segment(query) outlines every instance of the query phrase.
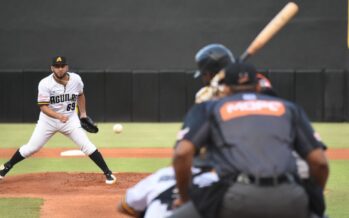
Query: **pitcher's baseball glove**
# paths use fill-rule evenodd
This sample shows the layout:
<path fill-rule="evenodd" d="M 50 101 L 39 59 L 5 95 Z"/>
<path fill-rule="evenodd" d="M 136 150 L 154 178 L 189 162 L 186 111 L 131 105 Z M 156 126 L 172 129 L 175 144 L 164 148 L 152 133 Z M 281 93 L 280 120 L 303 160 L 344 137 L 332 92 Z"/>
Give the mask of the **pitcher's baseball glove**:
<path fill-rule="evenodd" d="M 97 126 L 91 118 L 87 116 L 87 117 L 80 118 L 81 127 L 87 131 L 88 132 L 93 133 L 97 133 L 99 129 L 98 128 Z"/>

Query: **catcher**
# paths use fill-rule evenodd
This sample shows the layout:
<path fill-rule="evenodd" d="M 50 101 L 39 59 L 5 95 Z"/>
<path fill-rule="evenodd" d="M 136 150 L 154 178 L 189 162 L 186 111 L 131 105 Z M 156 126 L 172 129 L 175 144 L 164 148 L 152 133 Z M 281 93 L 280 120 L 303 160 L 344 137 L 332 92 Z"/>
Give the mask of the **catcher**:
<path fill-rule="evenodd" d="M 94 163 L 103 171 L 106 178 L 106 184 L 115 184 L 116 178 L 108 167 L 100 152 L 97 149 L 95 145 L 91 143 L 86 134 L 82 128 L 91 133 L 97 133 L 98 129 L 92 120 L 87 115 L 85 107 L 85 97 L 83 91 L 84 85 L 79 75 L 72 72 L 68 72 L 68 65 L 65 57 L 61 56 L 53 57 L 51 68 L 52 73 L 40 81 L 38 88 L 38 96 L 37 101 L 41 111 L 36 127 L 28 143 L 20 147 L 14 154 L 10 160 L 0 167 L 0 181 L 9 172 L 14 165 L 40 150 L 53 135 L 58 131 L 68 137 L 77 144 L 84 153 L 89 156 Z M 80 114 L 80 120 L 76 111 L 78 105 Z"/>
<path fill-rule="evenodd" d="M 154 218 L 161 218 L 170 216 L 172 213 L 172 204 L 178 195 L 178 190 L 176 189 L 175 176 L 173 167 L 164 167 L 140 181 L 135 185 L 127 190 L 125 195 L 118 204 L 118 211 L 125 214 L 135 217 Z M 218 179 L 217 173 L 200 168 L 192 168 L 193 178 L 193 185 L 201 188 L 206 187 L 217 181 Z"/>

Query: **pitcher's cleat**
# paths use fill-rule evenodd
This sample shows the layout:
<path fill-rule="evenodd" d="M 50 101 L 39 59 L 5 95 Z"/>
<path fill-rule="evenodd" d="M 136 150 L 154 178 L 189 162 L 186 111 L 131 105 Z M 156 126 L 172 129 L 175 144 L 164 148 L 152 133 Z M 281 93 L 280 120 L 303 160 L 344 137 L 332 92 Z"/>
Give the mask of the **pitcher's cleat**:
<path fill-rule="evenodd" d="M 108 185 L 116 183 L 116 178 L 113 174 L 109 173 L 105 175 L 106 177 L 106 182 L 105 180 L 106 184 L 110 184 Z"/>
<path fill-rule="evenodd" d="M 4 179 L 5 175 L 9 172 L 11 168 L 6 166 L 7 165 L 1 165 L 0 168 L 0 180 Z"/>

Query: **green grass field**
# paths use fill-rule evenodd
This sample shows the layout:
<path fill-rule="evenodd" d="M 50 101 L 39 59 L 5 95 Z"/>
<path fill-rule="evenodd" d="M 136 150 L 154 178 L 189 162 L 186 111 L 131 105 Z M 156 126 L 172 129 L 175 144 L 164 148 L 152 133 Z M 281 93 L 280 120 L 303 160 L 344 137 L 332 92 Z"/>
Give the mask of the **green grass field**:
<path fill-rule="evenodd" d="M 39 217 L 40 213 L 40 206 L 42 205 L 43 201 L 42 199 L 32 198 L 0 198 L 0 217 L 5 218 L 30 218 Z"/>
<path fill-rule="evenodd" d="M 175 141 L 176 133 L 180 128 L 180 123 L 124 123 L 124 130 L 122 134 L 116 134 L 112 132 L 112 123 L 104 123 L 99 125 L 100 131 L 98 134 L 89 134 L 91 141 L 101 148 L 144 147 L 172 147 Z M 344 218 L 349 217 L 349 184 L 349 160 L 337 160 L 335 161 L 330 161 L 331 173 L 327 188 L 327 202 L 328 208 L 327 212 L 331 217 L 340 218 Z M 19 164 L 12 170 L 10 175 L 39 172 L 100 172 L 97 168 L 89 159 L 85 158 L 78 159 L 74 158 L 30 158 L 24 162 Z M 119 172 L 152 172 L 162 167 L 170 164 L 171 160 L 164 158 L 160 159 L 138 158 L 107 158 L 106 160 L 112 169 Z M 6 198 L 0 198 L 0 217 L 39 217 L 39 210 L 42 200 L 38 199 Z M 322 138 L 329 148 L 349 148 L 348 142 L 349 136 L 349 123 L 315 123 L 313 127 L 321 134 Z M 34 124 L 0 124 L 0 148 L 17 148 L 28 141 L 35 126 Z M 64 147 L 65 148 L 77 148 L 69 139 L 57 133 L 45 147 L 50 148 Z M 4 159 L 0 159 L 0 163 L 7 161 Z M 24 212 L 19 214 L 19 210 Z"/>
<path fill-rule="evenodd" d="M 113 123 L 104 123 L 98 125 L 99 129 L 99 134 L 89 134 L 89 137 L 93 143 L 95 143 L 98 148 L 115 148 L 146 147 L 172 147 L 175 140 L 176 133 L 182 126 L 178 123 L 169 123 L 165 124 L 153 123 L 127 123 L 123 124 L 124 130 L 121 134 L 115 134 L 112 130 Z M 0 124 L 0 148 L 16 148 L 23 144 L 27 143 L 35 126 L 34 124 Z M 49 148 L 66 147 L 74 148 L 77 146 L 66 137 L 61 134 L 57 134 L 44 146 Z"/>

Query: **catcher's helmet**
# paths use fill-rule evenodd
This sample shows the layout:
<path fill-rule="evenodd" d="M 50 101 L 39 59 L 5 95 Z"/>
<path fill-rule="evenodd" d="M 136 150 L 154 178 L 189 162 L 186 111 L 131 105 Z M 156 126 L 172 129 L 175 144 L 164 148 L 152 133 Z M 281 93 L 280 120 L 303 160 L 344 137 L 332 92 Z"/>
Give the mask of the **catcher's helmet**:
<path fill-rule="evenodd" d="M 222 69 L 230 64 L 235 62 L 235 59 L 232 53 L 229 49 L 224 46 L 220 44 L 209 44 L 198 51 L 195 57 L 195 60 L 197 64 L 198 68 L 194 76 L 196 78 L 200 76 L 201 75 L 208 73 L 213 74 L 213 75 L 217 73 Z"/>

